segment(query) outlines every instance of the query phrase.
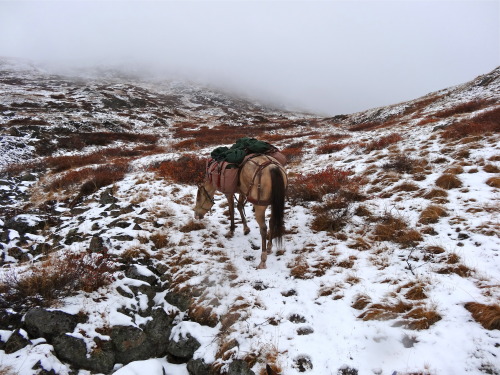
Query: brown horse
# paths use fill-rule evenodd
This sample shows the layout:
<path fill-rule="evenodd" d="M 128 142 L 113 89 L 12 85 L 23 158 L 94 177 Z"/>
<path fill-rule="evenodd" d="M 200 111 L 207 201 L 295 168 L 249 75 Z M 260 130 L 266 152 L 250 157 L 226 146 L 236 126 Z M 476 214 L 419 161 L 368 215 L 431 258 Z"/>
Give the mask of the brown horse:
<path fill-rule="evenodd" d="M 239 196 L 237 207 L 242 220 L 245 235 L 250 232 L 243 210 L 245 202 L 249 200 L 254 206 L 255 216 L 260 229 L 262 244 L 261 262 L 257 268 L 261 269 L 266 268 L 267 255 L 272 252 L 272 240 L 276 239 L 279 246 L 282 241 L 282 237 L 284 233 L 284 207 L 287 184 L 287 175 L 282 165 L 275 159 L 266 155 L 255 155 L 244 161 L 240 169 L 238 187 L 236 192 Z M 207 178 L 204 183 L 199 186 L 194 210 L 196 219 L 202 219 L 214 204 L 214 195 L 217 189 Z M 234 194 L 225 194 L 229 204 L 230 224 L 229 236 L 233 235 L 235 230 L 234 215 Z M 269 232 L 266 224 L 265 213 L 268 205 L 271 205 L 271 216 L 269 222 Z"/>

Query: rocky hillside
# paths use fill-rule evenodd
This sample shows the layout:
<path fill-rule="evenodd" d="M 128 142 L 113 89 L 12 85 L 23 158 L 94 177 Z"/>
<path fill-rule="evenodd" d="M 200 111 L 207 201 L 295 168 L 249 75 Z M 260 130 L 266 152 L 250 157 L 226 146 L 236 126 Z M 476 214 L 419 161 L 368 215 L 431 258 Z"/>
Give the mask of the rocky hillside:
<path fill-rule="evenodd" d="M 473 81 L 407 102 L 348 115 L 326 118 L 277 110 L 192 84 L 169 81 L 158 82 L 102 70 L 72 75 L 55 75 L 23 62 L 1 59 L 0 64 L 0 206 L 0 374 L 22 374 L 266 374 L 266 364 L 280 374 L 500 374 L 500 235 L 499 213 L 500 189 L 500 68 Z M 263 139 L 279 147 L 287 157 L 289 181 L 284 244 L 269 256 L 267 270 L 257 270 L 259 229 L 247 204 L 250 232 L 246 237 L 240 228 L 231 239 L 224 236 L 229 228 L 225 198 L 218 194 L 212 213 L 201 221 L 192 220 L 196 184 L 203 179 L 204 161 L 214 147 L 231 144 L 243 135 Z"/>

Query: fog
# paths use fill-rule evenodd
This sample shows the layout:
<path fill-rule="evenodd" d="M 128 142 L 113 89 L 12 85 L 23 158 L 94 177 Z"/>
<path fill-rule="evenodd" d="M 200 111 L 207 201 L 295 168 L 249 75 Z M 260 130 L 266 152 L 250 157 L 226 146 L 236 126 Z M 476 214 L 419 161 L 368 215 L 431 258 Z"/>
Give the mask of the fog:
<path fill-rule="evenodd" d="M 500 7 L 498 1 L 413 1 L 409 0 L 391 1 L 196 1 L 0 1 L 0 56 L 25 58 L 67 65 L 101 65 L 118 64 L 162 73 L 166 78 L 181 77 L 223 88 L 276 104 L 326 115 L 349 113 L 412 99 L 436 90 L 465 82 L 490 71 L 500 64 Z"/>

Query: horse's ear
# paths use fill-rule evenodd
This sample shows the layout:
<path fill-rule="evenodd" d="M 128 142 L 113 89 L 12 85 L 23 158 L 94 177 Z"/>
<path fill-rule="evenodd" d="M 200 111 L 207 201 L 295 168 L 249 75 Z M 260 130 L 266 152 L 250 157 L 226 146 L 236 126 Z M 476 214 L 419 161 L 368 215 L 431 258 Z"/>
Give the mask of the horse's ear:
<path fill-rule="evenodd" d="M 267 375 L 278 375 L 267 363 L 266 365 L 266 369 Z"/>

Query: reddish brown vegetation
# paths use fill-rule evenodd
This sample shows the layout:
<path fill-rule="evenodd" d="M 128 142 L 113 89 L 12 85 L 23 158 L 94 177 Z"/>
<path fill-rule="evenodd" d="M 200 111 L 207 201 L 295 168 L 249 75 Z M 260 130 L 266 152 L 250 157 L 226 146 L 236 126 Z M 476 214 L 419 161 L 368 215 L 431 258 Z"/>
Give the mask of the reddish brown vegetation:
<path fill-rule="evenodd" d="M 369 152 L 375 150 L 379 150 L 387 147 L 392 144 L 399 142 L 402 138 L 399 134 L 393 133 L 386 136 L 384 136 L 378 139 L 368 143 L 364 145 L 365 149 Z"/>
<path fill-rule="evenodd" d="M 29 272 L 23 274 L 7 273 L 5 278 L 0 285 L 0 289 L 6 301 L 12 304 L 45 305 L 50 305 L 55 299 L 75 294 L 79 291 L 92 292 L 110 283 L 113 279 L 113 274 L 115 267 L 108 252 L 105 250 L 101 253 L 82 252 L 77 254 L 71 254 L 61 257 L 53 257 L 49 260 L 41 263 L 36 263 L 30 266 Z"/>
<path fill-rule="evenodd" d="M 482 135 L 489 132 L 500 132 L 500 106 L 492 110 L 482 113 L 470 119 L 462 120 L 446 128 L 441 134 L 443 138 L 450 139 L 457 139 L 464 138 L 469 136 Z"/>
<path fill-rule="evenodd" d="M 329 154 L 340 151 L 341 150 L 345 148 L 349 144 L 335 143 L 329 143 L 321 145 L 317 148 L 316 153 L 319 154 Z"/>
<path fill-rule="evenodd" d="M 59 148 L 73 150 L 80 150 L 87 146 L 105 146 L 118 141 L 130 143 L 138 143 L 155 144 L 159 138 L 158 136 L 154 135 L 131 133 L 94 132 L 96 133 L 84 133 L 72 134 L 68 136 L 62 137 L 57 140 L 58 146 Z"/>
<path fill-rule="evenodd" d="M 301 158 L 303 154 L 303 147 L 308 143 L 304 141 L 300 141 L 302 142 L 297 142 L 292 144 L 281 150 L 281 153 L 285 155 L 287 160 L 287 162 L 291 163 L 293 162 L 300 161 Z"/>
<path fill-rule="evenodd" d="M 460 104 L 451 108 L 440 111 L 433 115 L 440 118 L 445 118 L 459 114 L 468 113 L 474 112 L 487 107 L 495 103 L 495 101 L 486 99 L 478 99 L 463 103 Z"/>
<path fill-rule="evenodd" d="M 345 170 L 328 167 L 322 171 L 290 178 L 288 189 L 288 196 L 291 200 L 296 202 L 305 201 L 321 201 L 324 195 L 338 192 L 343 187 L 352 182 L 352 178 L 350 178 L 352 172 Z"/>
<path fill-rule="evenodd" d="M 149 169 L 161 177 L 166 178 L 175 182 L 185 184 L 195 184 L 203 182 L 205 174 L 206 163 L 206 159 L 195 156 L 193 155 L 185 154 L 175 160 L 170 160 L 164 161 L 155 166 L 154 166 Z"/>
<path fill-rule="evenodd" d="M 82 184 L 79 192 L 79 197 L 89 195 L 96 191 L 102 187 L 112 184 L 122 179 L 128 170 L 128 160 L 118 159 L 112 163 L 94 168 L 95 167 L 87 167 L 80 169 L 70 171 L 56 178 L 46 187 L 46 191 L 55 191 L 64 190 L 79 184 Z"/>

